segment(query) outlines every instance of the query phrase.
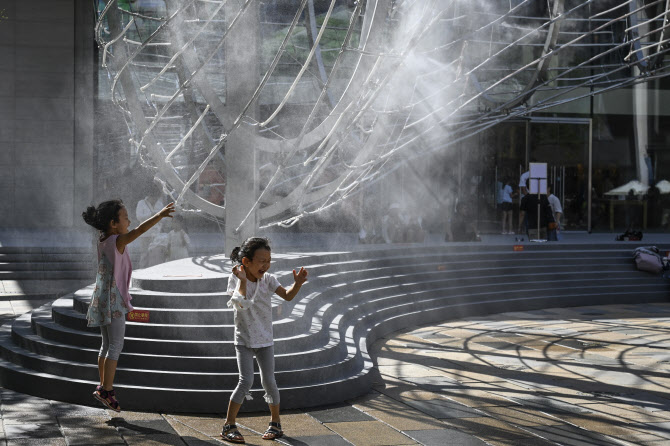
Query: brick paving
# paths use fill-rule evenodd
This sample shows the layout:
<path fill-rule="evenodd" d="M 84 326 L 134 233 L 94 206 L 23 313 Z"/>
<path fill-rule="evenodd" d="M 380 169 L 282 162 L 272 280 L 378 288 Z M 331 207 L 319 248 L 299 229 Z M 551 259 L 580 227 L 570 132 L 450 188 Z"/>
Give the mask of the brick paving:
<path fill-rule="evenodd" d="M 282 412 L 282 424 L 287 436 L 275 443 L 300 446 L 305 445 L 467 445 L 669 445 L 670 437 L 670 304 L 643 304 L 551 309 L 460 319 L 433 326 L 411 328 L 379 340 L 370 349 L 377 362 L 374 388 L 369 394 L 337 406 Z M 217 437 L 221 427 L 223 414 L 195 415 L 108 411 L 93 404 L 89 407 L 51 401 L 2 389 L 0 395 L 2 422 L 0 445 L 225 445 Z M 269 418 L 267 413 L 242 413 L 237 422 L 249 445 L 270 445 L 260 438 Z M 6 320 L 39 304 L 34 301 L 0 302 L 0 316 Z M 133 395 L 118 395 L 121 402 Z"/>

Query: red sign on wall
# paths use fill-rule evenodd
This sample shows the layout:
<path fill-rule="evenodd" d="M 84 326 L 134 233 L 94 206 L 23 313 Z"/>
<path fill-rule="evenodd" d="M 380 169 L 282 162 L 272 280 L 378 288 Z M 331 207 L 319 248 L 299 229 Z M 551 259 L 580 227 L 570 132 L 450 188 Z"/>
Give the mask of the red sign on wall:
<path fill-rule="evenodd" d="M 513 250 L 516 251 L 523 251 L 524 248 L 523 245 L 514 245 Z"/>
<path fill-rule="evenodd" d="M 147 310 L 133 310 L 127 314 L 127 319 L 128 321 L 137 322 L 149 322 L 150 318 L 149 311 Z"/>

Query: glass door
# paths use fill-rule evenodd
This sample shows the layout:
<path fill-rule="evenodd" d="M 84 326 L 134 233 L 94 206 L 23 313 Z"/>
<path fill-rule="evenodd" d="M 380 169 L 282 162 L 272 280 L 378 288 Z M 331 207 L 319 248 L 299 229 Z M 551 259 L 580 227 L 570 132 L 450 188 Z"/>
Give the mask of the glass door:
<path fill-rule="evenodd" d="M 590 147 L 591 135 L 590 119 L 547 119 L 531 118 L 528 139 L 528 162 L 545 162 L 548 166 L 548 184 L 552 187 L 552 191 L 559 199 L 563 207 L 562 226 L 565 230 L 591 230 L 591 192 L 591 151 Z"/>

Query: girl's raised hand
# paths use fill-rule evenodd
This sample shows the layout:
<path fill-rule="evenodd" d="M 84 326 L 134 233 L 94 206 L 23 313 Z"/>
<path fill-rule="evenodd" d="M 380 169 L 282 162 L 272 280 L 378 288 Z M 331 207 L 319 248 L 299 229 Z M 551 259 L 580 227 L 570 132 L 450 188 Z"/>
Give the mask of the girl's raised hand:
<path fill-rule="evenodd" d="M 237 265 L 239 266 L 235 266 L 232 270 L 233 274 L 239 279 L 241 280 L 245 280 L 247 279 L 245 270 L 243 265 Z"/>
<path fill-rule="evenodd" d="M 307 270 L 304 269 L 304 267 L 301 267 L 297 274 L 295 270 L 293 270 L 293 274 L 294 280 L 296 284 L 301 285 L 306 282 L 308 274 Z"/>
<path fill-rule="evenodd" d="M 174 202 L 171 202 L 162 209 L 159 213 L 159 214 L 162 218 L 167 217 L 173 218 L 174 217 L 170 214 L 174 212 L 175 212 L 175 206 Z"/>

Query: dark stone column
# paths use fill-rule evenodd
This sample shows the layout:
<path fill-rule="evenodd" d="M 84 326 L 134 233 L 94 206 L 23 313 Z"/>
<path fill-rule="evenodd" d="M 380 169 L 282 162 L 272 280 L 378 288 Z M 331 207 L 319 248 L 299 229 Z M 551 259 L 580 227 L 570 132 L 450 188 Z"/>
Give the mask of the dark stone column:
<path fill-rule="evenodd" d="M 73 206 L 74 214 L 73 218 L 75 226 L 84 225 L 80 216 L 86 206 L 91 203 L 93 190 L 94 154 L 94 100 L 95 90 L 94 77 L 97 71 L 97 62 L 94 57 L 94 16 L 93 3 L 89 0 L 74 0 L 74 22 L 75 26 L 74 45 L 74 118 L 74 183 Z"/>

